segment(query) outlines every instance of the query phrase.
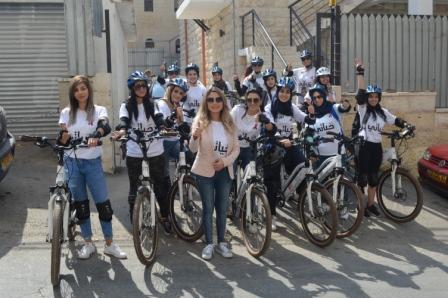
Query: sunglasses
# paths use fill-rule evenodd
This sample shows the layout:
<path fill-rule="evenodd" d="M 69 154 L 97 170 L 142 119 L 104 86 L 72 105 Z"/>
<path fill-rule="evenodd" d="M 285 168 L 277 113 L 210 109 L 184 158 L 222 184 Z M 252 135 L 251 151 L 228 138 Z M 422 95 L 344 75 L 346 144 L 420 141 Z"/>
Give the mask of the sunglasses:
<path fill-rule="evenodd" d="M 254 63 L 256 64 L 252 64 L 252 66 L 256 67 L 260 67 L 263 66 L 263 63 Z"/>
<path fill-rule="evenodd" d="M 144 83 L 138 83 L 134 85 L 134 90 L 138 90 L 142 88 L 147 88 L 147 85 Z"/>
<path fill-rule="evenodd" d="M 208 97 L 207 99 L 206 97 L 206 102 L 209 103 L 221 103 L 223 102 L 223 98 L 221 97 Z"/>
<path fill-rule="evenodd" d="M 246 102 L 248 103 L 252 103 L 256 104 L 259 103 L 260 99 L 257 97 L 248 97 L 247 99 L 246 97 Z"/>

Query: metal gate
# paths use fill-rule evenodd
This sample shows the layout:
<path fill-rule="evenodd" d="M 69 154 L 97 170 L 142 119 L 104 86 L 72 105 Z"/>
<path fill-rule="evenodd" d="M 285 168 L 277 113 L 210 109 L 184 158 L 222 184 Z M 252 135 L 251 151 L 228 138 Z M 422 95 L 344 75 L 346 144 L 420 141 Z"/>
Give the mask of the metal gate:
<path fill-rule="evenodd" d="M 54 135 L 57 128 L 59 109 L 58 79 L 67 75 L 67 53 L 63 3 L 45 4 L 36 3 L 32 4 L 18 3 L 0 3 L 0 103 L 6 111 L 9 131 L 17 135 L 27 134 L 42 135 Z"/>

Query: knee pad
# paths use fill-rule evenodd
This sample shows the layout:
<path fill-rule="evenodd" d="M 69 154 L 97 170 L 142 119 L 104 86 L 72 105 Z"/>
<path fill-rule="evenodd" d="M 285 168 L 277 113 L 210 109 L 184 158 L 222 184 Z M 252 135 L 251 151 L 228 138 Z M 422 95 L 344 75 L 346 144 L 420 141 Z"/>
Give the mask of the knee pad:
<path fill-rule="evenodd" d="M 107 200 L 104 202 L 96 204 L 97 210 L 99 214 L 99 219 L 103 221 L 110 222 L 112 219 L 113 211 L 111 205 L 110 200 Z"/>
<path fill-rule="evenodd" d="M 378 173 L 370 173 L 368 177 L 368 182 L 369 186 L 374 187 L 376 187 L 378 184 L 379 180 Z"/>
<path fill-rule="evenodd" d="M 90 211 L 89 204 L 89 200 L 86 200 L 82 201 L 75 201 L 74 203 L 74 207 L 76 211 L 76 216 L 79 221 L 84 221 L 90 218 Z"/>

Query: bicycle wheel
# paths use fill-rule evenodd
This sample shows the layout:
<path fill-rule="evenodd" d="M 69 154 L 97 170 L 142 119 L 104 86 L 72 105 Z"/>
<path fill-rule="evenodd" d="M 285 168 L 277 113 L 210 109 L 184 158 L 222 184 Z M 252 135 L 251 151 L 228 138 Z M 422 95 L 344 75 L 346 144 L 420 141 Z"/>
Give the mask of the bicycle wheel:
<path fill-rule="evenodd" d="M 313 183 L 311 190 L 311 202 L 312 206 L 309 205 L 309 197 L 308 199 L 305 190 L 301 195 L 299 206 L 299 212 L 302 225 L 306 235 L 310 242 L 320 247 L 325 247 L 331 244 L 336 237 L 338 225 L 337 218 L 337 211 L 335 206 L 329 193 L 323 186 Z"/>
<path fill-rule="evenodd" d="M 336 205 L 338 216 L 338 221 L 337 238 L 342 238 L 350 236 L 356 231 L 362 222 L 364 210 L 363 195 L 360 190 L 355 184 L 344 178 L 340 178 L 337 189 Z M 335 181 L 335 177 L 326 182 L 324 186 L 329 193 L 333 200 L 333 185 Z"/>
<path fill-rule="evenodd" d="M 396 171 L 395 178 L 396 189 L 393 193 L 392 186 L 392 173 L 390 169 L 384 172 L 380 177 L 377 192 L 378 203 L 386 217 L 397 223 L 403 223 L 408 222 L 416 218 L 419 214 L 423 205 L 423 195 L 420 183 L 410 174 L 402 168 L 398 168 Z"/>
<path fill-rule="evenodd" d="M 242 205 L 240 217 L 241 227 L 244 242 L 249 253 L 254 257 L 258 257 L 264 254 L 269 245 L 271 237 L 272 221 L 269 203 L 265 193 L 258 189 L 253 188 L 251 192 L 251 219 L 249 222 L 246 216 L 247 197 L 245 196 L 242 201 Z"/>
<path fill-rule="evenodd" d="M 154 262 L 158 246 L 158 235 L 157 212 L 151 213 L 150 192 L 146 188 L 139 191 L 134 205 L 133 216 L 133 241 L 137 256 L 141 263 L 147 266 L 152 264 Z M 152 226 L 152 217 L 156 217 L 155 225 Z"/>
<path fill-rule="evenodd" d="M 63 215 L 64 207 L 62 202 L 55 202 L 54 205 L 52 218 L 53 228 L 51 244 L 51 282 L 54 287 L 59 285 L 60 268 L 60 264 L 63 236 Z"/>
<path fill-rule="evenodd" d="M 193 242 L 200 238 L 204 233 L 202 225 L 202 203 L 195 179 L 191 176 L 184 176 L 182 185 L 183 195 L 183 203 L 180 199 L 179 185 L 177 180 L 173 183 L 169 194 L 170 208 L 170 213 L 174 229 L 178 236 L 185 241 Z"/>

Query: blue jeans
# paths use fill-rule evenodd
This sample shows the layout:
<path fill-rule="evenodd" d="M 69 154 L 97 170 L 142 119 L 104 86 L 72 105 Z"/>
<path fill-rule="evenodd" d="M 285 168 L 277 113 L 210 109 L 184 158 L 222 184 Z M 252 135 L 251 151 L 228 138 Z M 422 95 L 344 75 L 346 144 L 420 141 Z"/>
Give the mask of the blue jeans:
<path fill-rule="evenodd" d="M 75 201 L 83 201 L 88 199 L 87 186 L 92 196 L 95 204 L 102 203 L 107 200 L 108 195 L 106 182 L 102 166 L 101 157 L 94 159 L 78 159 L 67 157 L 65 159 L 65 174 L 72 196 Z M 80 224 L 81 232 L 82 237 L 86 240 L 90 240 L 92 236 L 91 222 L 89 218 Z M 100 220 L 103 233 L 105 239 L 112 239 L 112 225 L 110 221 L 108 222 Z"/>
<path fill-rule="evenodd" d="M 195 175 L 201 197 L 203 208 L 203 225 L 207 244 L 213 244 L 212 231 L 212 227 L 213 207 L 216 211 L 216 222 L 218 243 L 224 242 L 224 238 L 226 229 L 226 213 L 228 204 L 228 200 L 231 186 L 231 180 L 226 166 L 224 169 L 218 172 L 217 171 L 213 177 L 206 177 L 198 175 Z"/>
<path fill-rule="evenodd" d="M 244 172 L 245 167 L 249 164 L 250 161 L 255 161 L 255 157 L 250 147 L 246 148 L 240 148 L 240 152 L 238 157 L 237 160 L 241 160 L 241 168 Z M 236 165 L 236 162 L 235 163 Z"/>
<path fill-rule="evenodd" d="M 169 176 L 169 161 L 172 160 L 177 160 L 179 159 L 180 149 L 180 145 L 179 140 L 164 140 L 163 143 L 165 158 L 165 174 Z"/>

